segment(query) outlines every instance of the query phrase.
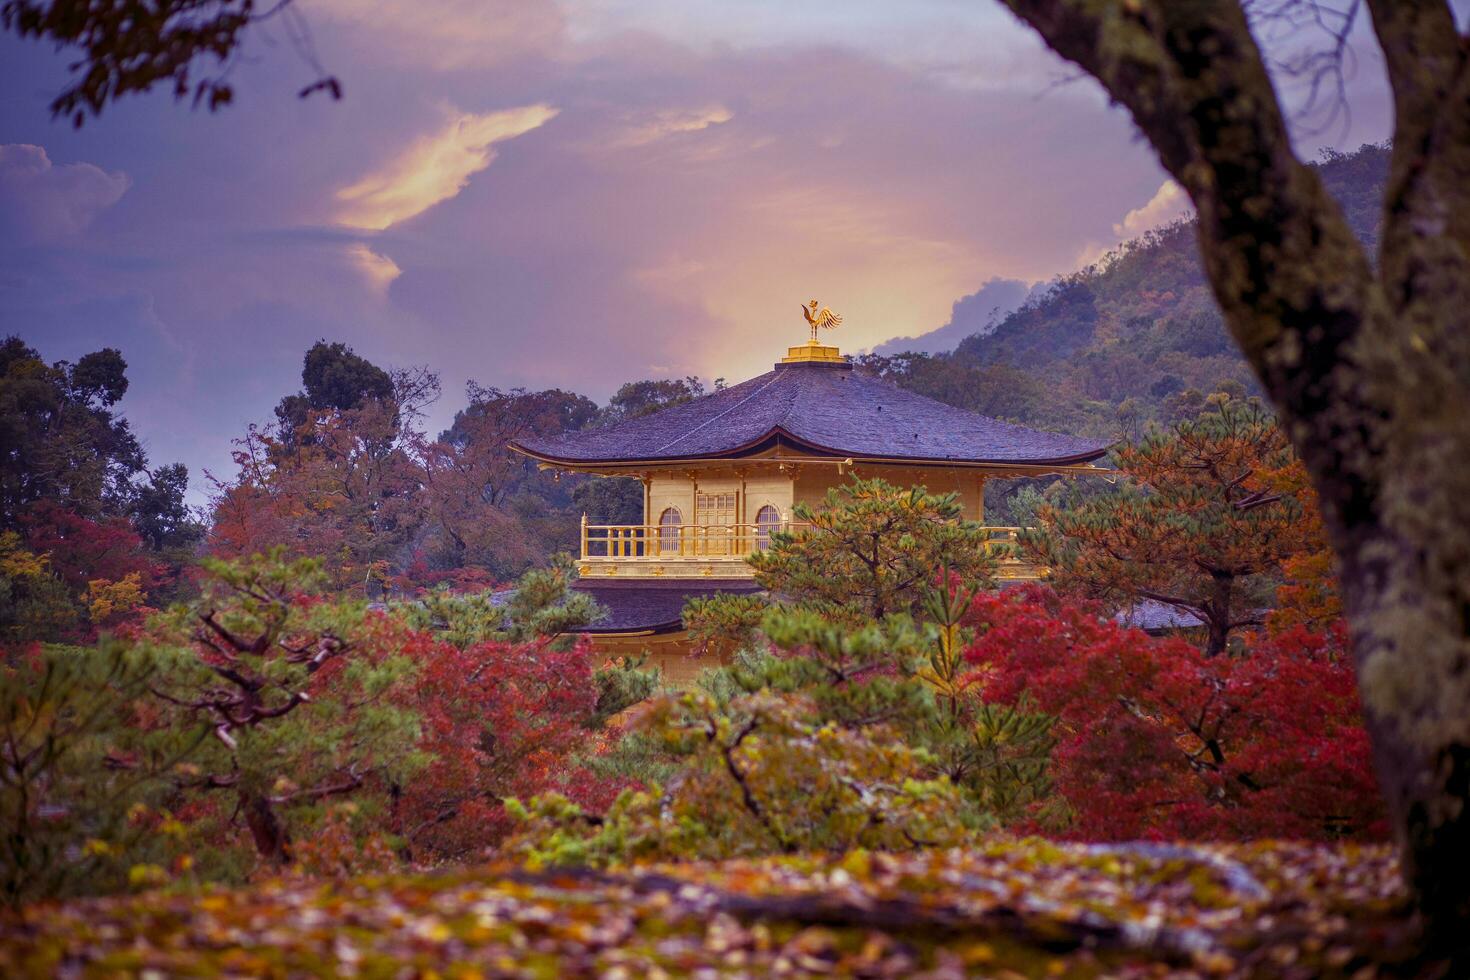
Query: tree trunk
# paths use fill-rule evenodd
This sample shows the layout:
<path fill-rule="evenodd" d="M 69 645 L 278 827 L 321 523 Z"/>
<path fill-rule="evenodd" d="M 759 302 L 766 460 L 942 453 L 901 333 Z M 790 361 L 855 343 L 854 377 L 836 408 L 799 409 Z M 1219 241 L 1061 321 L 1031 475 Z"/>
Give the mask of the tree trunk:
<path fill-rule="evenodd" d="M 1269 75 L 1238 0 L 1003 0 L 1058 52 L 1094 76 L 1122 103 L 1196 206 L 1202 261 L 1229 328 L 1271 397 L 1319 492 L 1340 572 L 1364 706 L 1381 782 L 1399 833 L 1406 873 L 1435 941 L 1463 947 L 1470 914 L 1470 622 L 1470 424 L 1464 413 L 1470 399 L 1470 52 L 1447 4 L 1433 0 L 1367 0 L 1395 96 L 1395 135 L 1376 270 L 1316 174 L 1297 159 Z"/>
<path fill-rule="evenodd" d="M 390 811 L 390 832 L 404 842 L 399 856 L 405 865 L 412 865 L 415 859 L 414 855 L 412 835 L 405 832 L 403 817 L 403 788 L 396 780 L 389 783 Z"/>
<path fill-rule="evenodd" d="M 1465 729 L 1470 711 L 1470 652 L 1470 568 L 1464 531 L 1435 530 L 1431 521 L 1423 529 L 1400 529 L 1391 514 L 1383 514 L 1385 526 L 1375 534 L 1335 527 L 1345 543 L 1339 570 L 1344 606 L 1351 626 L 1359 678 L 1381 786 L 1397 822 L 1407 877 L 1437 940 L 1463 949 L 1467 943 L 1464 925 L 1470 918 L 1470 807 L 1470 738 Z M 1404 493 L 1404 500 L 1422 499 L 1424 487 L 1409 478 L 1384 488 L 1389 499 Z"/>
<path fill-rule="evenodd" d="M 1207 631 L 1205 655 L 1212 658 L 1219 656 L 1228 650 L 1228 643 L 1229 629 L 1226 624 L 1212 618 L 1207 623 Z"/>
<path fill-rule="evenodd" d="M 1216 573 L 1212 577 L 1214 595 L 1206 605 L 1208 637 L 1205 654 L 1209 657 L 1217 657 L 1227 652 L 1233 612 L 1232 606 L 1233 576 Z"/>
<path fill-rule="evenodd" d="M 240 795 L 240 806 L 259 856 L 264 861 L 277 866 L 289 863 L 291 846 L 289 836 L 269 800 L 257 794 L 242 791 Z"/>

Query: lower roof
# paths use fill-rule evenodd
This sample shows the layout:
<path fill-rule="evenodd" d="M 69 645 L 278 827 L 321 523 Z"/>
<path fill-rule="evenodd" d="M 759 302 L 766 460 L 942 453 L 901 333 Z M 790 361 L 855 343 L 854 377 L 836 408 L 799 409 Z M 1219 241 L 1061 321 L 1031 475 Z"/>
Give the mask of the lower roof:
<path fill-rule="evenodd" d="M 1118 612 L 1113 618 L 1121 625 L 1138 629 L 1151 633 L 1173 630 L 1184 630 L 1204 627 L 1204 622 L 1192 613 L 1154 600 L 1145 599 Z"/>
<path fill-rule="evenodd" d="M 579 580 L 572 588 L 592 597 L 608 614 L 600 621 L 573 631 L 593 635 L 632 633 L 656 634 L 674 632 L 683 629 L 682 610 L 689 599 L 732 593 L 745 594 L 761 591 L 749 578 L 728 580 L 701 580 L 697 583 L 672 581 L 620 580 Z"/>

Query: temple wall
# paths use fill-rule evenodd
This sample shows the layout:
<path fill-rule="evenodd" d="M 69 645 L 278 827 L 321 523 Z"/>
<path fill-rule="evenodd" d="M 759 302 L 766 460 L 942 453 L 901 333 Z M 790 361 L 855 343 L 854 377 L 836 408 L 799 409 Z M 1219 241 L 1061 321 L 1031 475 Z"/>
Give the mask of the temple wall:
<path fill-rule="evenodd" d="M 847 476 L 838 477 L 836 467 L 827 467 L 805 466 L 800 469 L 794 484 L 794 503 L 803 503 L 815 508 L 821 508 L 827 491 L 831 486 L 847 481 Z"/>
<path fill-rule="evenodd" d="M 607 637 L 595 636 L 590 639 L 598 658 L 609 660 L 621 657 L 630 659 L 641 657 L 646 667 L 657 666 L 662 670 L 664 682 L 669 686 L 680 688 L 688 686 L 702 670 L 727 664 L 728 658 L 712 655 L 694 655 L 692 642 L 686 633 L 682 632 L 649 637 Z"/>
<path fill-rule="evenodd" d="M 791 510 L 794 498 L 794 485 L 791 475 L 773 473 L 748 476 L 745 481 L 744 523 L 753 523 L 762 506 L 774 506 L 780 513 L 783 520 L 791 520 Z"/>
<path fill-rule="evenodd" d="M 748 473 L 744 479 L 732 474 L 700 474 L 697 480 L 698 493 L 735 494 L 737 498 L 736 523 L 752 523 L 760 507 L 768 504 L 774 506 L 789 520 L 793 496 L 792 478 L 775 470 L 774 465 L 769 472 Z M 697 515 L 695 505 L 696 482 L 686 474 L 655 474 L 650 483 L 648 512 L 644 521 L 653 526 L 667 507 L 677 507 L 686 524 L 704 523 L 703 518 Z"/>
<path fill-rule="evenodd" d="M 697 481 L 698 493 L 735 493 L 739 498 L 736 523 L 753 523 L 759 508 L 768 504 L 776 507 L 784 519 L 791 520 L 793 503 L 804 503 L 819 508 L 829 487 L 846 482 L 852 470 L 839 475 L 836 466 L 824 465 L 794 467 L 795 473 L 781 473 L 772 464 L 767 471 L 746 472 L 745 478 L 731 474 L 699 474 Z M 966 519 L 984 522 L 982 476 L 974 470 L 865 464 L 857 470 L 864 478 L 879 477 L 902 488 L 922 484 L 934 493 L 959 492 Z M 667 507 L 678 507 L 685 524 L 707 523 L 695 510 L 696 484 L 687 473 L 654 474 L 650 484 L 649 506 L 644 522 L 654 525 Z"/>
<path fill-rule="evenodd" d="M 645 517 L 645 523 L 655 525 L 659 523 L 660 516 L 668 507 L 678 507 L 684 523 L 692 523 L 694 518 L 694 485 L 686 476 L 655 475 L 650 483 L 648 511 Z"/>
<path fill-rule="evenodd" d="M 984 523 L 983 497 L 980 475 L 971 470 L 913 467 L 887 466 L 866 464 L 858 468 L 858 475 L 864 478 L 880 478 L 899 487 L 923 485 L 932 493 L 959 492 L 966 519 Z M 848 475 L 838 477 L 835 471 L 816 467 L 804 467 L 796 482 L 795 500 L 817 508 L 821 505 L 829 488 L 847 481 Z"/>

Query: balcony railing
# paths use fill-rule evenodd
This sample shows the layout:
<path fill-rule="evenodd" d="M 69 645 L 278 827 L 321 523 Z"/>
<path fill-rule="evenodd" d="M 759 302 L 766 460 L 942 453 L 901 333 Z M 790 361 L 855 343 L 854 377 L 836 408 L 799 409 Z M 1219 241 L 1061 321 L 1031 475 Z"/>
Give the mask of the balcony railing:
<path fill-rule="evenodd" d="M 712 575 L 742 577 L 753 574 L 743 560 L 749 555 L 770 546 L 773 532 L 795 530 L 809 525 L 798 522 L 770 524 L 591 525 L 583 521 L 580 550 L 583 574 L 614 575 L 622 568 L 632 575 Z M 1019 527 L 986 527 L 986 546 L 998 557 L 997 578 L 1011 581 L 1040 579 L 1042 568 L 1018 557 L 1016 538 Z"/>
<path fill-rule="evenodd" d="M 582 527 L 581 554 L 582 559 L 677 560 L 705 561 L 711 559 L 742 560 L 751 553 L 769 547 L 772 533 L 807 526 L 796 521 L 773 524 L 591 525 L 584 523 Z"/>

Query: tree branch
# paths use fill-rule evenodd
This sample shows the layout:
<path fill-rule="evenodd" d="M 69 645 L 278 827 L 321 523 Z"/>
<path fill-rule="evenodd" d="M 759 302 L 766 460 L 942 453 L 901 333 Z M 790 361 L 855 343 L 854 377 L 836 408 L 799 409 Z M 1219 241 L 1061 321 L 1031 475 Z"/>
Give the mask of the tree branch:
<path fill-rule="evenodd" d="M 305 800 L 320 799 L 352 792 L 363 785 L 366 774 L 351 769 L 341 781 L 309 789 L 265 797 L 270 803 L 278 805 Z"/>
<path fill-rule="evenodd" d="M 264 634 L 254 642 L 248 644 L 216 621 L 214 612 L 199 615 L 200 622 L 221 639 L 235 651 L 241 653 L 260 653 L 264 646 L 265 640 Z"/>

